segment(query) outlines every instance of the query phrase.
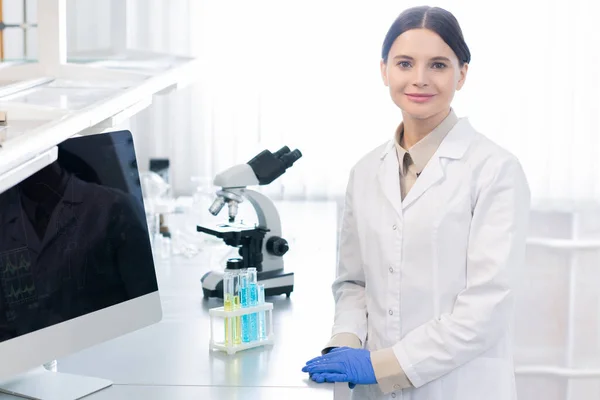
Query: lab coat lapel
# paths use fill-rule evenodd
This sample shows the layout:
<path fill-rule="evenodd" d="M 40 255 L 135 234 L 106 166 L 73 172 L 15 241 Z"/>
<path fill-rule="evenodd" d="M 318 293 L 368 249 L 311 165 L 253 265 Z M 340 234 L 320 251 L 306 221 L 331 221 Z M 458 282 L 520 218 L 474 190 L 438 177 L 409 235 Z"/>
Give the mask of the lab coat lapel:
<path fill-rule="evenodd" d="M 438 154 L 434 154 L 408 193 L 402 203 L 402 208 L 406 209 L 428 190 L 432 186 L 444 178 L 444 169 L 441 163 L 441 158 Z"/>
<path fill-rule="evenodd" d="M 76 224 L 75 211 L 76 207 L 83 201 L 83 188 L 79 180 L 73 176 L 71 176 L 67 184 L 63 197 L 54 210 L 50 219 L 41 247 L 43 249 L 50 245 L 55 239 L 65 234 L 65 232 Z"/>
<path fill-rule="evenodd" d="M 37 254 L 39 254 L 41 247 L 41 243 L 36 234 L 30 221 L 22 207 L 21 200 L 19 194 L 19 190 L 15 189 L 10 195 L 11 197 L 8 202 L 7 229 L 9 243 L 5 244 L 3 242 L 3 247 L 7 245 L 8 248 L 27 248 Z"/>
<path fill-rule="evenodd" d="M 402 209 L 405 210 L 409 207 L 433 186 L 437 183 L 445 178 L 445 170 L 448 163 L 448 159 L 458 159 L 462 158 L 468 148 L 475 133 L 467 118 L 461 118 L 455 125 L 443 140 L 438 149 L 427 164 L 413 186 L 408 193 L 402 203 Z"/>
<path fill-rule="evenodd" d="M 67 229 L 75 223 L 75 219 L 72 210 L 72 206 L 64 201 L 59 202 L 52 214 L 42 241 L 42 249 L 47 248 L 57 238 L 63 235 L 65 230 Z"/>
<path fill-rule="evenodd" d="M 402 218 L 402 204 L 400 183 L 399 166 L 397 156 L 395 153 L 394 142 L 390 141 L 380 157 L 381 162 L 378 172 L 378 180 L 383 193 L 397 213 L 400 218 Z"/>

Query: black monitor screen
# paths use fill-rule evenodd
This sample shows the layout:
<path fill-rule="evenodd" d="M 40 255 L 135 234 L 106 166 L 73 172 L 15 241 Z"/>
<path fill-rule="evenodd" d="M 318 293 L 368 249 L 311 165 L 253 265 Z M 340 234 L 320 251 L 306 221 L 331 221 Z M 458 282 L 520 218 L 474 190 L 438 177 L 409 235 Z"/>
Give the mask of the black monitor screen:
<path fill-rule="evenodd" d="M 110 133 L 73 138 L 59 144 L 58 160 L 0 195 L 0 342 L 145 295 L 158 290 L 132 136 L 128 131 Z"/>

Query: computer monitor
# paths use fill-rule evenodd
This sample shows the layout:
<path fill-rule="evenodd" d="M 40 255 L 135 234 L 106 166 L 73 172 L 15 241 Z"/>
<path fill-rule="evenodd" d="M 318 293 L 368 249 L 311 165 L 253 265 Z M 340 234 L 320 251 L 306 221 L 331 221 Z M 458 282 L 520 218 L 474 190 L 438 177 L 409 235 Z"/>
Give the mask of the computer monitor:
<path fill-rule="evenodd" d="M 38 366 L 50 361 L 161 321 L 162 313 L 133 140 L 129 130 L 68 139 L 58 146 L 58 159 L 30 177 L 0 194 L 0 375 L 2 391 L 34 398 L 69 400 L 79 398 L 111 385 L 109 381 L 46 371 Z"/>

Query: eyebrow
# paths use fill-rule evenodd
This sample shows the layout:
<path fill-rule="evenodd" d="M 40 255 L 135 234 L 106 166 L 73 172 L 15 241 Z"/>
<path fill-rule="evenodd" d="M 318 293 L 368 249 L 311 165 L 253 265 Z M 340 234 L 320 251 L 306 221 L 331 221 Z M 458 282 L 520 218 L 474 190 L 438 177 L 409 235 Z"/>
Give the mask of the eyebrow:
<path fill-rule="evenodd" d="M 431 57 L 430 61 L 445 61 L 449 63 L 452 61 L 446 57 L 441 56 L 437 56 L 432 58 Z M 413 60 L 414 62 L 414 58 L 407 55 L 398 55 L 394 57 L 395 61 L 397 59 L 404 59 Z"/>

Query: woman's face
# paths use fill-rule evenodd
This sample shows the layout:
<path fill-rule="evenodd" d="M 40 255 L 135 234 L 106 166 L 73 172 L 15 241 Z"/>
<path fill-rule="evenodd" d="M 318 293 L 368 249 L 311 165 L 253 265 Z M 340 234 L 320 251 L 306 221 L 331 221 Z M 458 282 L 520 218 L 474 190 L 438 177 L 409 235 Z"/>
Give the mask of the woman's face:
<path fill-rule="evenodd" d="M 388 87 L 393 101 L 407 115 L 416 119 L 426 119 L 448 111 L 456 90 L 460 90 L 464 84 L 468 67 L 467 63 L 460 67 L 458 58 L 453 51 L 441 38 L 437 33 L 427 29 L 413 29 L 403 33 L 394 41 L 388 56 L 387 63 L 381 61 L 381 71 L 384 83 Z"/>

